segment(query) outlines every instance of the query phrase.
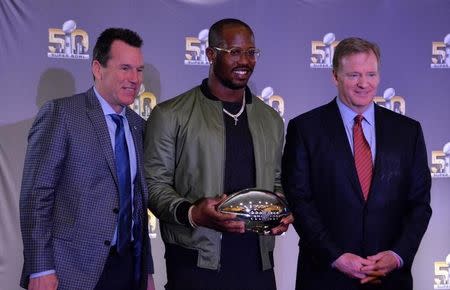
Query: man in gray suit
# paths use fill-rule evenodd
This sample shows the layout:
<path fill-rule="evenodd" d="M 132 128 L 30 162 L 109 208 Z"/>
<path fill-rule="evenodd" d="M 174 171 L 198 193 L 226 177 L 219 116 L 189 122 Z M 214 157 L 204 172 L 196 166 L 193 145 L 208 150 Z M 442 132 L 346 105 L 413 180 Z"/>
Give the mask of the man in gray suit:
<path fill-rule="evenodd" d="M 118 289 L 154 289 L 152 275 L 153 269 L 147 225 L 146 202 L 148 195 L 142 171 L 142 145 L 144 120 L 126 106 L 134 102 L 142 82 L 144 61 L 141 49 L 142 39 L 134 32 L 127 29 L 109 28 L 99 36 L 93 52 L 92 71 L 95 85 L 85 93 L 48 102 L 40 110 L 30 131 L 23 175 L 20 202 L 21 229 L 24 245 L 24 264 L 20 286 L 30 289 Z"/>

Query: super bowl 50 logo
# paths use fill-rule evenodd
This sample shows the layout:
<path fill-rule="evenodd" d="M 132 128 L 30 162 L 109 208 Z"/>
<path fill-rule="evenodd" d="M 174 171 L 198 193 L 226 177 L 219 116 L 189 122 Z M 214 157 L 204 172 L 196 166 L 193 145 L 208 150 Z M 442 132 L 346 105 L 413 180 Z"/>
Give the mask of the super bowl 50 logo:
<path fill-rule="evenodd" d="M 311 59 L 310 68 L 332 68 L 332 61 L 334 53 L 335 48 L 339 42 L 336 39 L 335 34 L 330 32 L 330 33 L 325 34 L 322 41 L 311 41 Z"/>
<path fill-rule="evenodd" d="M 271 107 L 276 111 L 277 111 L 284 121 L 284 117 L 285 107 L 284 99 L 280 96 L 279 95 L 275 95 L 274 92 L 273 88 L 269 86 L 263 89 L 260 96 L 258 96 L 258 97 Z"/>
<path fill-rule="evenodd" d="M 444 145 L 444 146 L 442 151 L 432 151 L 431 172 L 432 177 L 439 178 L 450 177 L 450 142 L 449 142 Z"/>
<path fill-rule="evenodd" d="M 208 43 L 208 37 L 209 29 L 203 29 L 198 33 L 198 37 L 185 37 L 186 47 L 184 65 L 210 65 L 206 56 L 206 50 Z"/>
<path fill-rule="evenodd" d="M 438 261 L 434 263 L 434 274 L 435 272 L 434 281 L 434 289 L 450 289 L 450 254 L 446 257 L 445 261 Z"/>
<path fill-rule="evenodd" d="M 405 115 L 406 108 L 406 104 L 404 98 L 400 96 L 396 96 L 396 94 L 394 88 L 389 88 L 384 91 L 382 98 L 381 96 L 375 96 L 374 98 L 374 102 L 379 105 L 397 113 L 404 115 Z"/>
<path fill-rule="evenodd" d="M 152 93 L 147 91 L 145 91 L 145 87 L 142 83 L 138 94 L 138 95 L 135 99 L 134 103 L 128 106 L 143 118 L 143 119 L 147 120 L 150 115 L 151 112 L 155 106 L 156 106 L 157 102 L 156 96 Z"/>
<path fill-rule="evenodd" d="M 68 20 L 62 24 L 62 29 L 54 28 L 49 28 L 49 39 L 48 52 L 47 54 L 49 58 L 58 58 L 81 59 L 89 59 L 88 48 L 89 50 L 89 38 L 87 32 L 81 29 L 77 29 L 77 23 L 73 20 Z"/>
<path fill-rule="evenodd" d="M 444 42 L 432 42 L 432 49 L 431 68 L 450 68 L 450 34 L 447 34 L 444 38 Z"/>

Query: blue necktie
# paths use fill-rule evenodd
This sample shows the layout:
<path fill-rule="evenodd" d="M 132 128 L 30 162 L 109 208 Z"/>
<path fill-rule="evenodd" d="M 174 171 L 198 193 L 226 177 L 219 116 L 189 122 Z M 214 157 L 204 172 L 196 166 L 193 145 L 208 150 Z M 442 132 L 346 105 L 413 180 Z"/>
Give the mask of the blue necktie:
<path fill-rule="evenodd" d="M 131 240 L 132 212 L 131 201 L 131 184 L 130 161 L 125 135 L 123 120 L 123 117 L 117 114 L 110 114 L 111 118 L 117 125 L 115 133 L 115 157 L 116 169 L 119 186 L 119 213 L 117 241 L 117 250 L 119 254 L 123 254 L 126 247 L 129 247 Z"/>

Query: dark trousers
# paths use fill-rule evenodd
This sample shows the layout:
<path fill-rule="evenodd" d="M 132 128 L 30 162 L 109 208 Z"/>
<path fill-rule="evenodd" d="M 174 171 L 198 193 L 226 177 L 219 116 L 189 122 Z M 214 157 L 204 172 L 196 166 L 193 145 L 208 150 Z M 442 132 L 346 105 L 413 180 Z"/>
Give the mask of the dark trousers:
<path fill-rule="evenodd" d="M 224 233 L 222 241 L 222 247 L 220 267 L 218 270 L 214 270 L 199 268 L 197 265 L 198 252 L 175 245 L 165 243 L 166 249 L 165 255 L 167 272 L 167 283 L 164 289 L 171 290 L 276 290 L 275 278 L 273 269 L 262 271 L 261 259 L 259 249 L 259 244 L 257 236 L 252 234 L 228 234 Z"/>
<path fill-rule="evenodd" d="M 118 254 L 115 246 L 111 247 L 111 249 L 105 265 L 101 276 L 94 290 L 130 290 L 137 289 L 134 284 L 133 273 L 134 262 L 133 264 L 133 249 L 131 244 L 130 247 L 121 255 Z"/>

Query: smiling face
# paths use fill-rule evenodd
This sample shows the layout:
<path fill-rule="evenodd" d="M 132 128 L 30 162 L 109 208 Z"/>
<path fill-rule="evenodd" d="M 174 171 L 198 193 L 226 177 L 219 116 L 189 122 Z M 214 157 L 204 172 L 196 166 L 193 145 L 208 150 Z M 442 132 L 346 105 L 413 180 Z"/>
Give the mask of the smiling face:
<path fill-rule="evenodd" d="M 143 74 L 144 62 L 142 53 L 140 48 L 132 46 L 120 40 L 115 40 L 112 44 L 109 54 L 109 58 L 104 68 L 96 59 L 92 65 L 92 69 L 95 79 L 95 87 L 99 93 L 118 114 L 124 107 L 129 105 L 133 102 L 139 91 L 143 78 Z"/>
<path fill-rule="evenodd" d="M 217 80 L 220 85 L 231 90 L 239 90 L 245 88 L 256 64 L 256 59 L 250 56 L 246 53 L 241 53 L 241 56 L 235 57 L 224 51 L 220 51 L 208 46 L 207 54 L 209 59 L 212 64 L 212 70 L 210 73 L 210 78 Z M 232 26 L 223 28 L 222 37 L 222 44 L 219 48 L 226 49 L 238 49 L 244 52 L 255 47 L 253 34 L 245 26 Z"/>
<path fill-rule="evenodd" d="M 378 62 L 376 55 L 372 51 L 365 53 L 355 53 L 347 55 L 341 58 L 339 67 L 337 71 L 333 71 L 334 82 L 338 89 L 338 96 L 342 102 L 355 112 L 359 114 L 363 113 L 370 105 L 376 93 L 380 80 Z"/>

